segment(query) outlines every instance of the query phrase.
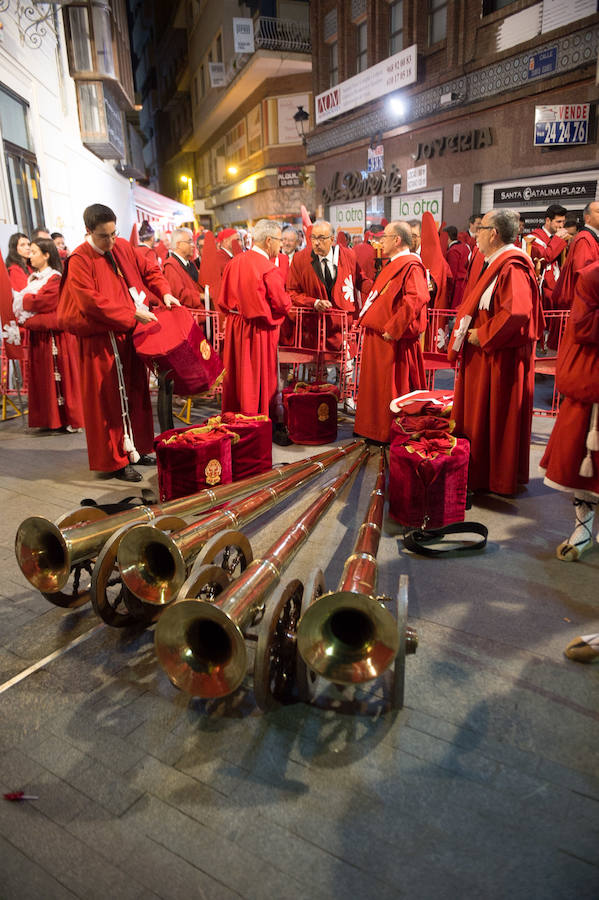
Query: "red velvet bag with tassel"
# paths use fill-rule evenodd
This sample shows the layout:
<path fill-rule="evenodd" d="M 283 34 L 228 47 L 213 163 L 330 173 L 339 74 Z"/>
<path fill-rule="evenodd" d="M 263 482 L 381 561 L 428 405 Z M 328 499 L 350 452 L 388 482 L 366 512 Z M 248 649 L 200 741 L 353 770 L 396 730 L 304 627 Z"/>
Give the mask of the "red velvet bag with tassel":
<path fill-rule="evenodd" d="M 259 474 L 272 468 L 272 422 L 266 415 L 246 416 L 240 413 L 227 412 L 209 419 L 204 424 L 221 425 L 237 435 L 239 439 L 232 444 L 232 478 L 234 482 L 253 475 Z"/>
<path fill-rule="evenodd" d="M 157 461 L 160 502 L 175 499 L 196 493 L 205 488 L 220 484 L 232 483 L 232 448 L 233 434 L 222 427 L 191 426 L 183 429 L 170 429 L 157 436 L 154 441 L 154 445 Z"/>
<path fill-rule="evenodd" d="M 456 439 L 450 433 L 437 430 L 410 433 L 399 426 L 393 431 L 394 436 L 390 448 L 389 485 L 389 516 L 401 524 L 413 528 L 438 528 L 454 522 L 464 521 L 466 504 L 469 455 L 469 442 L 464 439 Z"/>
<path fill-rule="evenodd" d="M 202 329 L 197 323 L 188 309 L 182 306 L 169 309 L 165 307 L 157 307 L 153 310 L 159 321 L 137 324 L 133 338 L 136 351 L 150 369 L 170 372 L 174 383 L 174 393 L 183 397 L 205 392 L 221 379 L 224 366 L 219 355 L 208 342 Z"/>
<path fill-rule="evenodd" d="M 314 445 L 327 444 L 335 441 L 337 437 L 337 415 L 338 391 L 334 386 L 327 383 L 317 384 L 308 384 L 300 382 L 283 390 L 284 419 L 290 438 L 295 444 L 306 445 Z"/>

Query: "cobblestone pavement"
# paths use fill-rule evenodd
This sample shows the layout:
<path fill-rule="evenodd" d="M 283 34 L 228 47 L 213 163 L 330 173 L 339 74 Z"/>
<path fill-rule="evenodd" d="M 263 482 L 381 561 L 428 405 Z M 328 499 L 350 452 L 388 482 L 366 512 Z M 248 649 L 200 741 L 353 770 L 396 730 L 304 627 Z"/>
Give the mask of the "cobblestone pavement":
<path fill-rule="evenodd" d="M 405 550 L 396 529 L 387 520 L 378 556 L 380 593 L 394 595 L 400 573 L 409 575 L 409 622 L 419 631 L 419 651 L 406 661 L 406 704 L 400 713 L 385 712 L 386 678 L 380 679 L 349 702 L 325 684 L 315 705 L 295 704 L 263 715 L 254 704 L 251 679 L 225 701 L 195 701 L 175 689 L 155 660 L 152 630 L 120 631 L 101 624 L 88 605 L 72 611 L 54 607 L 30 586 L 16 566 L 13 545 L 16 528 L 25 517 L 35 513 L 53 519 L 77 506 L 84 496 L 107 502 L 134 493 L 138 486 L 94 479 L 87 469 L 84 435 L 30 434 L 19 419 L 0 424 L 1 563 L 0 595 L 0 686 L 52 653 L 51 661 L 0 692 L 0 781 L 2 792 L 22 789 L 40 799 L 19 804 L 0 801 L 0 897 L 5 898 L 145 898 L 363 898 L 559 900 L 593 900 L 599 896 L 598 667 L 568 662 L 561 651 L 574 635 L 598 630 L 599 545 L 573 566 L 556 561 L 553 549 L 569 533 L 572 510 L 567 497 L 544 487 L 536 468 L 551 422 L 535 417 L 530 486 L 517 498 L 481 497 L 468 515 L 490 527 L 487 550 L 442 560 L 415 556 Z M 336 585 L 362 519 L 377 469 L 374 456 L 314 531 L 285 576 L 303 578 L 320 565 L 329 589 Z M 257 557 L 318 493 L 327 476 L 246 529 Z M 303 456 L 316 448 L 275 448 L 278 461 Z M 145 487 L 156 488 L 155 469 L 147 469 Z M 351 437 L 352 421 L 343 422 L 339 438 Z"/>

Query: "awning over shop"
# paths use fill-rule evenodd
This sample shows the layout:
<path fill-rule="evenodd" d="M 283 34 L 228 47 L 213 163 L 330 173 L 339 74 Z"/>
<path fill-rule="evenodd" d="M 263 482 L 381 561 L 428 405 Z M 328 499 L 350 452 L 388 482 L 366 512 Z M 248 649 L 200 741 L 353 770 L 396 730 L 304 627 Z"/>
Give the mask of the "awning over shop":
<path fill-rule="evenodd" d="M 184 222 L 192 222 L 194 218 L 194 213 L 191 207 L 135 183 L 132 189 L 132 197 L 135 208 L 135 220 L 139 226 L 143 220 L 149 221 L 152 226 L 161 230 L 170 230 Z"/>

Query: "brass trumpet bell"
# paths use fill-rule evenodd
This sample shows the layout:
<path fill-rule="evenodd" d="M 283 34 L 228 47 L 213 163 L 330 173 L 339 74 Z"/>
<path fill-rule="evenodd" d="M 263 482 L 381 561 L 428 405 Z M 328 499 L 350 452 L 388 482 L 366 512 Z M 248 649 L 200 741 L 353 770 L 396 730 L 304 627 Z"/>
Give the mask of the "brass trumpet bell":
<path fill-rule="evenodd" d="M 69 578 L 72 566 L 86 558 L 87 546 L 86 524 L 101 533 L 105 530 L 101 520 L 106 518 L 106 513 L 95 507 L 83 507 L 63 516 L 55 523 L 39 516 L 29 517 L 22 522 L 17 531 L 15 542 L 15 553 L 20 569 L 31 584 L 43 593 L 58 593 L 66 584 Z M 63 534 L 64 526 L 72 526 Z"/>
<path fill-rule="evenodd" d="M 341 684 L 355 684 L 372 680 L 378 677 L 391 665 L 397 654 L 399 643 L 397 623 L 393 615 L 374 597 L 347 590 L 340 590 L 322 596 L 309 607 L 300 620 L 297 637 L 299 652 L 309 668 L 330 681 Z"/>
<path fill-rule="evenodd" d="M 184 599 L 173 604 L 159 619 L 155 631 L 155 649 L 160 664 L 174 685 L 193 696 L 208 698 L 222 697 L 234 691 L 242 682 L 247 670 L 247 656 L 243 633 L 230 617 L 215 605 L 196 599 Z"/>
<path fill-rule="evenodd" d="M 43 592 L 57 592 L 66 584 L 70 574 L 69 550 L 59 528 L 42 517 L 33 516 L 26 519 L 19 528 L 15 547 L 17 557 L 21 570 L 30 583 Z"/>
<path fill-rule="evenodd" d="M 144 602 L 158 606 L 165 606 L 173 601 L 187 576 L 187 568 L 185 560 L 178 547 L 169 535 L 150 525 L 138 525 L 130 529 L 119 548 L 118 557 L 122 580 L 133 594 Z"/>

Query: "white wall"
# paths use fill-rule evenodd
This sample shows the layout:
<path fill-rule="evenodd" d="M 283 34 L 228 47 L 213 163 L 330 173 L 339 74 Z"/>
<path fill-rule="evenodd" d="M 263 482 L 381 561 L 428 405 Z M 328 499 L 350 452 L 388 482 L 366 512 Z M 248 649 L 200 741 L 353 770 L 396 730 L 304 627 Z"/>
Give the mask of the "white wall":
<path fill-rule="evenodd" d="M 17 18 L 17 1 L 11 0 L 9 9 L 2 14 L 3 38 L 0 48 L 0 82 L 30 104 L 29 123 L 33 147 L 40 170 L 41 190 L 45 222 L 50 231 L 61 231 L 65 236 L 67 244 L 71 249 L 81 242 L 84 232 L 82 214 L 85 207 L 92 203 L 103 203 L 116 211 L 119 231 L 128 238 L 134 219 L 130 182 L 115 171 L 113 161 L 102 161 L 83 146 L 80 137 L 75 85 L 69 74 L 61 12 L 58 12 L 58 43 L 51 30 L 44 36 L 40 48 L 32 49 L 21 42 Z M 0 223 L 10 223 L 13 219 L 4 156 L 0 153 Z M 61 80 L 61 63 L 64 76 Z"/>

